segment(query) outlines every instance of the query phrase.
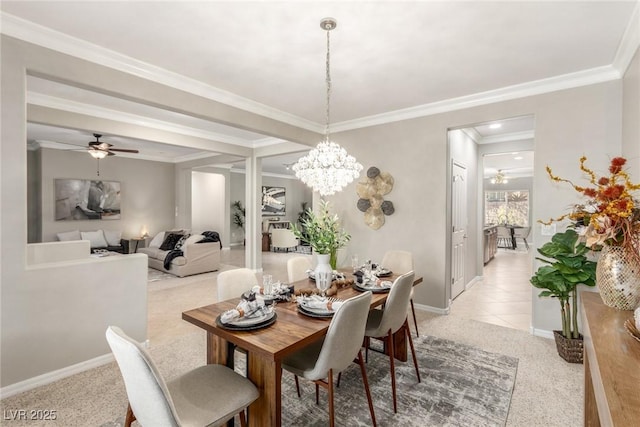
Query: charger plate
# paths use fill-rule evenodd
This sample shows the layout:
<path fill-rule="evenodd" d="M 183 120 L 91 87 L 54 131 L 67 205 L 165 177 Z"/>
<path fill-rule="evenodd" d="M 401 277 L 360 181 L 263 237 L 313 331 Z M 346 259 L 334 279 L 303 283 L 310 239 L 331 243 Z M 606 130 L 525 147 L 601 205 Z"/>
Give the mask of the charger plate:
<path fill-rule="evenodd" d="M 220 320 L 221 316 L 220 314 L 216 319 L 216 325 L 224 329 L 238 331 L 243 331 L 259 329 L 269 326 L 275 322 L 277 318 L 277 315 L 275 311 L 265 315 L 253 318 L 243 319 L 239 319 L 229 323 L 224 323 Z"/>
<path fill-rule="evenodd" d="M 353 288 L 358 291 L 363 292 L 370 291 L 373 293 L 387 293 L 391 290 L 391 286 L 385 286 L 385 287 L 370 285 L 364 285 L 357 282 L 353 284 Z"/>

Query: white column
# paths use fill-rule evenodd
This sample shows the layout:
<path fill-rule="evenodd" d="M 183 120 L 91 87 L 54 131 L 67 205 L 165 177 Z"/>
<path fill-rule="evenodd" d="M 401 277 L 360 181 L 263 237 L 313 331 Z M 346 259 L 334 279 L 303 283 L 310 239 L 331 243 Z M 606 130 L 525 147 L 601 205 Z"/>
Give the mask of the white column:
<path fill-rule="evenodd" d="M 245 266 L 255 271 L 261 271 L 262 267 L 261 250 L 262 229 L 261 226 L 261 194 L 262 180 L 261 159 L 253 155 L 245 160 L 246 171 L 245 190 L 246 216 L 246 227 Z"/>

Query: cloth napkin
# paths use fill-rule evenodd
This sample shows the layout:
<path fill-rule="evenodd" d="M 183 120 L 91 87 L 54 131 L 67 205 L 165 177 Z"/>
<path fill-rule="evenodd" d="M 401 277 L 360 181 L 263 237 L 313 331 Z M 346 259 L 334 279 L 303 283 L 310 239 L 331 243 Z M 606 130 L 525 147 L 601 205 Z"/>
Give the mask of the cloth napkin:
<path fill-rule="evenodd" d="M 269 310 L 265 305 L 264 299 L 255 292 L 253 290 L 247 297 L 243 296 L 242 299 L 235 309 L 232 309 L 222 313 L 220 320 L 223 323 L 228 323 L 241 318 L 250 318 L 262 316 L 268 314 Z"/>
<path fill-rule="evenodd" d="M 304 299 L 304 307 L 308 308 L 332 311 L 336 312 L 342 305 L 344 303 L 341 301 L 334 301 L 317 295 L 313 295 Z"/>

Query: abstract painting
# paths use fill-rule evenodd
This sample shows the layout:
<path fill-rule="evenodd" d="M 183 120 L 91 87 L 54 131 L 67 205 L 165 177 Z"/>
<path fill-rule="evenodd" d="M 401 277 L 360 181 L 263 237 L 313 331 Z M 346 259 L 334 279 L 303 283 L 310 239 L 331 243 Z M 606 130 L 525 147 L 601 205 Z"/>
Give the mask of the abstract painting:
<path fill-rule="evenodd" d="M 121 211 L 120 207 L 121 195 L 120 182 L 113 181 L 70 179 L 55 179 L 55 220 L 59 221 L 74 220 L 113 220 L 121 218 Z"/>

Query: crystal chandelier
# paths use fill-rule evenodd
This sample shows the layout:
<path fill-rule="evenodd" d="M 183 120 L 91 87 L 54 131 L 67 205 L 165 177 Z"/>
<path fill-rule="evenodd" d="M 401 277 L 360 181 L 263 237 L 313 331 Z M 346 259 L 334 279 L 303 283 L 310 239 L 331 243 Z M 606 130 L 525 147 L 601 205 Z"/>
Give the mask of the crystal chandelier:
<path fill-rule="evenodd" d="M 495 177 L 490 179 L 491 184 L 507 184 L 509 181 L 501 170 L 498 170 L 498 172 L 495 176 Z"/>
<path fill-rule="evenodd" d="M 327 35 L 326 78 L 326 117 L 325 138 L 305 156 L 301 158 L 292 167 L 298 179 L 318 192 L 323 196 L 330 195 L 340 191 L 359 176 L 362 166 L 354 157 L 350 155 L 338 144 L 330 140 L 330 96 L 331 90 L 330 67 L 330 32 L 337 24 L 334 18 L 324 18 L 319 25 L 325 30 Z"/>

